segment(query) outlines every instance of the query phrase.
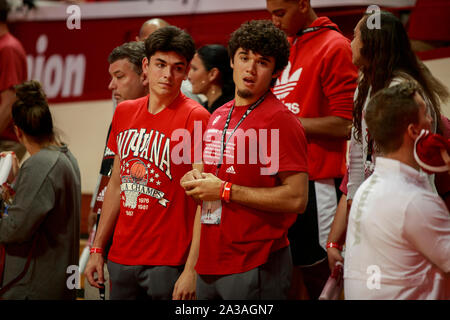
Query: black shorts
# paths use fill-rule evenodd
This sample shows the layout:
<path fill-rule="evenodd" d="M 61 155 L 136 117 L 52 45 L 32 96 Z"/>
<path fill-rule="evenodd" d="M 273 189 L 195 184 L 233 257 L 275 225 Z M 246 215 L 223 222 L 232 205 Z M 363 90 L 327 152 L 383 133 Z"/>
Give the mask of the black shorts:
<path fill-rule="evenodd" d="M 309 181 L 308 202 L 305 213 L 298 215 L 297 220 L 289 230 L 288 234 L 294 266 L 311 266 L 323 260 L 327 257 L 326 247 L 326 242 L 336 210 L 339 200 L 342 194 L 339 188 L 342 178 L 336 178 L 317 181 Z"/>

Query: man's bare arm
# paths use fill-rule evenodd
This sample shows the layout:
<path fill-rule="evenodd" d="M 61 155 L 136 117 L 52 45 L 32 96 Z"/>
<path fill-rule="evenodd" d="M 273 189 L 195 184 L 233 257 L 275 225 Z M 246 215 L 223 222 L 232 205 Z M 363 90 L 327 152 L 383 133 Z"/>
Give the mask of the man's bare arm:
<path fill-rule="evenodd" d="M 307 137 L 326 137 L 339 139 L 344 138 L 346 139 L 350 137 L 350 133 L 351 129 L 352 121 L 340 117 L 334 116 L 326 116 L 328 117 L 312 118 L 299 118 L 300 121 L 305 130 Z"/>
<path fill-rule="evenodd" d="M 233 184 L 231 190 L 231 201 L 256 209 L 271 212 L 278 212 L 301 213 L 305 211 L 308 197 L 308 177 L 307 173 L 301 172 L 282 172 L 278 174 L 282 185 L 268 188 L 258 188 L 242 186 Z M 198 200 L 209 201 L 217 200 L 221 199 L 220 190 L 223 181 L 209 173 L 202 173 L 203 179 L 199 179 L 182 183 L 187 195 L 191 196 Z"/>
<path fill-rule="evenodd" d="M 0 135 L 6 129 L 8 125 L 12 118 L 12 106 L 16 98 L 14 90 L 10 89 L 9 89 L 2 91 L 0 94 Z"/>
<path fill-rule="evenodd" d="M 100 248 L 104 249 L 112 235 L 120 209 L 120 159 L 116 154 L 114 161 L 112 173 L 106 190 L 99 223 L 94 242 L 92 247 Z M 102 254 L 98 253 L 93 253 L 90 257 L 84 273 L 89 283 L 93 286 L 99 288 L 105 283 L 103 272 L 104 259 Z M 97 273 L 98 278 L 94 280 L 94 273 Z"/>

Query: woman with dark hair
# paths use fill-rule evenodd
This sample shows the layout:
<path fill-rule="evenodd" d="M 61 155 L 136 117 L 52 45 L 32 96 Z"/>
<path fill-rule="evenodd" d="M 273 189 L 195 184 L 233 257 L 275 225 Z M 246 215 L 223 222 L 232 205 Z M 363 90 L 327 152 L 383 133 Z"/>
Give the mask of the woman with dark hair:
<path fill-rule="evenodd" d="M 352 42 L 353 63 L 360 68 L 360 74 L 358 86 L 355 96 L 354 116 L 350 156 L 348 191 L 347 198 L 351 200 L 360 184 L 372 173 L 373 169 L 375 147 L 368 133 L 363 114 L 370 98 L 381 89 L 395 85 L 406 80 L 416 80 L 422 89 L 422 94 L 426 102 L 433 120 L 433 132 L 441 132 L 441 120 L 440 104 L 448 98 L 449 94 L 445 86 L 438 81 L 430 72 L 426 66 L 418 59 L 412 50 L 408 36 L 400 20 L 391 13 L 380 11 L 381 29 L 369 29 L 367 25 L 368 15 L 364 16 L 355 28 L 355 36 Z"/>
<path fill-rule="evenodd" d="M 371 15 L 365 15 L 358 23 L 354 31 L 354 38 L 351 45 L 352 49 L 353 62 L 360 70 L 357 89 L 355 93 L 353 117 L 353 124 L 350 147 L 348 173 L 348 185 L 344 186 L 348 206 L 344 205 L 346 199 L 341 199 L 328 239 L 327 252 L 331 269 L 336 261 L 343 261 L 338 250 L 345 239 L 346 225 L 345 220 L 353 198 L 358 188 L 373 172 L 377 149 L 370 136 L 364 117 L 364 112 L 371 97 L 383 88 L 390 87 L 408 80 L 416 81 L 420 85 L 422 95 L 426 103 L 430 114 L 433 120 L 433 132 L 442 133 L 442 125 L 440 107 L 441 103 L 447 100 L 449 96 L 448 89 L 430 73 L 428 69 L 416 56 L 411 48 L 410 42 L 406 31 L 401 21 L 391 13 L 383 11 L 378 13 L 380 18 L 380 28 L 369 28 L 367 21 Z"/>
<path fill-rule="evenodd" d="M 11 188 L 16 192 L 7 213 L 0 218 L 0 243 L 3 247 L 3 257 L 0 255 L 0 292 L 0 299 L 75 299 L 76 295 L 77 273 L 73 274 L 78 264 L 79 252 L 79 227 L 81 196 L 80 174 L 77 162 L 65 144 L 60 143 L 54 133 L 52 117 L 43 91 L 38 81 L 28 81 L 16 87 L 16 100 L 12 108 L 12 115 L 16 134 L 19 140 L 26 148 L 30 155 L 23 163 Z"/>
<path fill-rule="evenodd" d="M 232 70 L 230 66 L 230 61 L 227 50 L 224 46 L 216 44 L 204 46 L 198 49 L 191 62 L 188 78 L 192 85 L 192 92 L 195 94 L 204 94 L 207 99 L 203 106 L 211 113 L 219 107 L 234 98 L 234 83 L 232 77 Z"/>

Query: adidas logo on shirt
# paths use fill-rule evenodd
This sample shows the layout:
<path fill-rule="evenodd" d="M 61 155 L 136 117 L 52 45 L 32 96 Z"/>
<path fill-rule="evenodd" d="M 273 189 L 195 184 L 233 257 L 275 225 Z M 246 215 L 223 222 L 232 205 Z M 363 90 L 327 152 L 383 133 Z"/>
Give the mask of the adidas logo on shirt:
<path fill-rule="evenodd" d="M 282 73 L 280 78 L 278 78 L 276 82 L 274 87 L 273 92 L 277 97 L 280 101 L 287 96 L 288 96 L 291 91 L 296 87 L 301 75 L 303 67 L 297 70 L 289 77 L 291 70 L 292 65 L 291 65 L 290 61 L 287 66 Z"/>
<path fill-rule="evenodd" d="M 219 114 L 214 120 L 213 119 L 212 125 L 215 125 L 217 122 L 221 117 Z"/>
<path fill-rule="evenodd" d="M 232 174 L 236 174 L 236 173 L 233 166 L 230 166 L 226 171 L 226 173 Z"/>

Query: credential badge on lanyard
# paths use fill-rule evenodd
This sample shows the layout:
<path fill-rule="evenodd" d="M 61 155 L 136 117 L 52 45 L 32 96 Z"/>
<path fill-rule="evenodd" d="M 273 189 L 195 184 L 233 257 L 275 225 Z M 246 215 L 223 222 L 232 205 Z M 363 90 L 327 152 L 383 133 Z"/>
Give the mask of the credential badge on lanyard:
<path fill-rule="evenodd" d="M 231 118 L 235 106 L 234 102 L 231 108 L 228 115 L 223 129 L 221 143 L 221 152 L 218 164 L 216 170 L 216 177 L 223 162 L 224 153 L 227 145 L 230 139 L 237 129 L 248 115 L 266 98 L 267 92 L 259 98 L 256 102 L 249 107 L 244 114 L 230 134 L 228 138 L 225 142 L 226 133 L 228 129 Z M 201 224 L 220 224 L 221 220 L 222 206 L 222 200 L 216 200 L 214 201 L 203 201 L 202 205 L 201 220 Z"/>

